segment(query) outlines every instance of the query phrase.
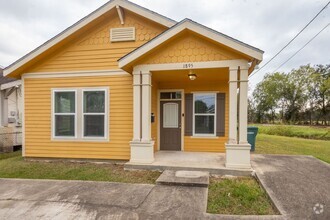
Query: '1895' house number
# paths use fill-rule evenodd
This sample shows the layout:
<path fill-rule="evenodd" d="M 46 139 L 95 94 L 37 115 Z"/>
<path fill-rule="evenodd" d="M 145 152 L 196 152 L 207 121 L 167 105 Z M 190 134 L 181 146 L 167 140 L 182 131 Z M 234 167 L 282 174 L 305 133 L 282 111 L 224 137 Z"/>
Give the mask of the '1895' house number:
<path fill-rule="evenodd" d="M 185 63 L 184 65 L 183 63 L 183 68 L 193 68 L 193 64 L 191 63 Z"/>

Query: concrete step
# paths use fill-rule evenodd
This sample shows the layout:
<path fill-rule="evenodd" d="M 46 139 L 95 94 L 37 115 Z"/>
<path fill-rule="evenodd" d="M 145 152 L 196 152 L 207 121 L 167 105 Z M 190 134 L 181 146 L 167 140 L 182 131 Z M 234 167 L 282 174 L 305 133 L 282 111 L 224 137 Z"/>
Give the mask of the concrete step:
<path fill-rule="evenodd" d="M 157 186 L 158 185 L 169 185 L 182 186 L 203 187 L 208 187 L 209 183 L 209 173 L 207 172 L 197 171 L 177 170 L 179 171 L 171 170 L 165 170 L 161 175 L 156 181 Z"/>

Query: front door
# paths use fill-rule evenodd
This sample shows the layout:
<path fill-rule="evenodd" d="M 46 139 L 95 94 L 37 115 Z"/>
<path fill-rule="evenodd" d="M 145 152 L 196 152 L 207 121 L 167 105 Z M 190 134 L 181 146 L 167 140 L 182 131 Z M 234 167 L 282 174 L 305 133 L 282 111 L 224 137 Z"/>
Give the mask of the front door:
<path fill-rule="evenodd" d="M 160 150 L 177 151 L 181 151 L 181 101 L 161 101 L 160 104 Z"/>

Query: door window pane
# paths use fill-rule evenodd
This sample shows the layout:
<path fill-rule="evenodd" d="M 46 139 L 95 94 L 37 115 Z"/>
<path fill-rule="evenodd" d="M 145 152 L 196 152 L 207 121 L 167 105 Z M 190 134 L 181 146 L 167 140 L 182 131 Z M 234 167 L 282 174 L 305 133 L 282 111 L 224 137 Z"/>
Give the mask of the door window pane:
<path fill-rule="evenodd" d="M 195 133 L 198 134 L 214 134 L 214 116 L 205 116 L 197 115 L 199 116 L 195 116 Z"/>
<path fill-rule="evenodd" d="M 195 113 L 215 113 L 215 95 L 213 94 L 196 94 L 195 97 Z"/>
<path fill-rule="evenodd" d="M 166 128 L 178 128 L 179 124 L 178 122 L 179 106 L 177 103 L 167 103 L 163 105 L 163 127 Z"/>
<path fill-rule="evenodd" d="M 104 137 L 104 115 L 85 115 L 84 118 L 84 136 L 87 137 Z"/>
<path fill-rule="evenodd" d="M 58 136 L 71 137 L 75 135 L 75 116 L 73 115 L 55 115 L 55 136 Z"/>
<path fill-rule="evenodd" d="M 84 91 L 84 113 L 104 113 L 105 111 L 105 91 Z"/>
<path fill-rule="evenodd" d="M 69 92 L 55 92 L 55 113 L 74 113 L 75 111 L 75 92 L 71 91 L 67 91 Z"/>

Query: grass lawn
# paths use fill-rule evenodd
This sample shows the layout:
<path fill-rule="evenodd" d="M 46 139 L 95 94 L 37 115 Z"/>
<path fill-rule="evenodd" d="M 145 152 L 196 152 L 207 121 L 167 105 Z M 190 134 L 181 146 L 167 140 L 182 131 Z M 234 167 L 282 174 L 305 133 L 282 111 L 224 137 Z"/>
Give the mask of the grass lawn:
<path fill-rule="evenodd" d="M 269 198 L 264 190 L 260 186 L 254 178 L 250 177 L 244 177 L 240 178 L 227 179 L 215 178 L 211 178 L 210 181 L 208 196 L 208 204 L 207 211 L 208 213 L 219 214 L 242 215 L 271 215 L 278 214 L 276 210 L 272 206 Z"/>
<path fill-rule="evenodd" d="M 318 140 L 314 140 L 299 138 L 279 136 L 262 134 L 258 134 L 256 144 L 256 153 L 261 154 L 283 154 L 292 155 L 290 154 L 297 155 L 311 155 L 315 157 L 328 163 L 330 163 L 330 141 Z"/>
<path fill-rule="evenodd" d="M 0 154 L 0 178 L 14 178 L 37 179 L 46 179 L 71 180 L 105 181 L 131 183 L 143 183 L 154 184 L 160 173 L 155 171 L 124 171 L 123 165 L 103 164 L 81 163 L 59 162 L 33 162 L 25 161 L 21 156 L 21 151 L 7 154 Z"/>
<path fill-rule="evenodd" d="M 309 139 L 326 140 L 330 141 L 330 127 L 318 127 L 304 126 L 282 125 L 266 125 L 259 124 L 255 125 L 251 125 L 253 126 L 257 126 L 259 129 L 258 133 L 263 134 L 274 135 L 292 137 L 297 137 Z"/>

